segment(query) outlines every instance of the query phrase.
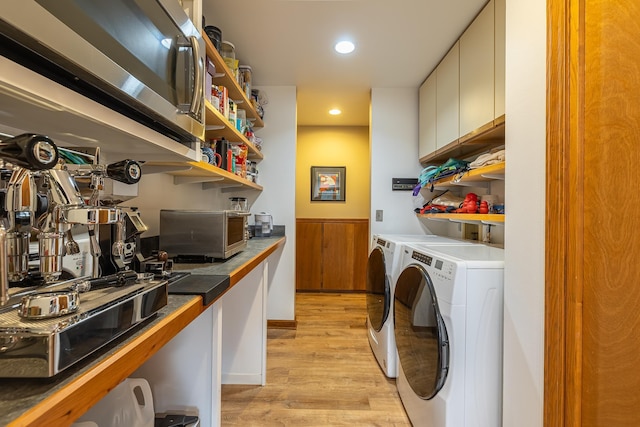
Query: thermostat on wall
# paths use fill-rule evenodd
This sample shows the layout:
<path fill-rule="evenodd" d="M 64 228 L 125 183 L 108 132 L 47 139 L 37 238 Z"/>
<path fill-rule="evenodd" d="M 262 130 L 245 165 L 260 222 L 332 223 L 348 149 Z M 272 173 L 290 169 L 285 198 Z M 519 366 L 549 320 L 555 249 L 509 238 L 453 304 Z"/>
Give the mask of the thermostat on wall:
<path fill-rule="evenodd" d="M 392 191 L 411 191 L 416 186 L 418 182 L 418 178 L 392 178 Z"/>

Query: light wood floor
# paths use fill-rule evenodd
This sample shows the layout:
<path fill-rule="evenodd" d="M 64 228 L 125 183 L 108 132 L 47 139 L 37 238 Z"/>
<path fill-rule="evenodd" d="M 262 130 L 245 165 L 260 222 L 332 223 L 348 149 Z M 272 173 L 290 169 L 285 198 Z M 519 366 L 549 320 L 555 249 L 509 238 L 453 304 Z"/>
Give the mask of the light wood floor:
<path fill-rule="evenodd" d="M 316 294 L 302 293 L 296 295 L 296 316 L 298 323 L 297 330 L 272 329 L 268 331 L 267 386 L 222 385 L 222 426 L 411 426 L 397 392 L 395 380 L 387 379 L 375 360 L 368 343 L 365 324 L 366 314 L 365 294 Z"/>

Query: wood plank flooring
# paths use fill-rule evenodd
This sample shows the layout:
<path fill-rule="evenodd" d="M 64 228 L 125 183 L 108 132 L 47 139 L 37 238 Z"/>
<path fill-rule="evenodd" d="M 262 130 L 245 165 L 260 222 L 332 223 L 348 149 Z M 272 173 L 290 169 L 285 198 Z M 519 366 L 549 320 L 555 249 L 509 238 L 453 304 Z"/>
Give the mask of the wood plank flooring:
<path fill-rule="evenodd" d="M 365 324 L 366 314 L 365 294 L 337 294 L 299 293 L 296 297 L 297 330 L 270 329 L 268 333 L 267 386 L 222 385 L 222 426 L 229 426 L 411 426 L 403 408 L 393 379 L 386 378 L 376 361 L 369 346 Z"/>

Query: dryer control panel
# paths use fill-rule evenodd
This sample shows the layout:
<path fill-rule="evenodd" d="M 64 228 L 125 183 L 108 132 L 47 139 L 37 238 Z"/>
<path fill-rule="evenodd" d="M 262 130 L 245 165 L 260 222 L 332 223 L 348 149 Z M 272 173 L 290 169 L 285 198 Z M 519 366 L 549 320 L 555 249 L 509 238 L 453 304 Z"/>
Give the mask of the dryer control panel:
<path fill-rule="evenodd" d="M 454 264 L 425 254 L 414 250 L 412 253 L 411 258 L 429 267 L 430 274 L 441 279 L 447 280 L 451 280 L 453 278 L 454 270 Z"/>

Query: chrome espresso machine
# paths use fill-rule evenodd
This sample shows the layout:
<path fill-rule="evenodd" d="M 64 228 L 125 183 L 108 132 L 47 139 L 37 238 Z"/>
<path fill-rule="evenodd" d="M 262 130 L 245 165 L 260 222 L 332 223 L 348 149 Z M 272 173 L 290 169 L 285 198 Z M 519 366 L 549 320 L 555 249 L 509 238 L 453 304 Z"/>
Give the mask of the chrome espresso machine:
<path fill-rule="evenodd" d="M 0 377 L 52 377 L 152 316 L 167 303 L 167 280 L 154 274 L 136 272 L 134 265 L 139 245 L 139 235 L 146 230 L 137 210 L 117 207 L 118 200 L 101 197 L 106 181 L 110 180 L 125 184 L 136 184 L 141 176 L 141 166 L 132 159 L 101 166 L 98 149 L 91 163 L 60 161 L 61 153 L 72 156 L 70 151 L 58 148 L 52 140 L 43 135 L 23 134 L 0 142 Z M 77 254 L 80 248 L 73 234 L 79 230 L 89 238 L 90 275 L 69 278 L 63 272 L 64 259 Z"/>

